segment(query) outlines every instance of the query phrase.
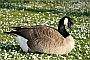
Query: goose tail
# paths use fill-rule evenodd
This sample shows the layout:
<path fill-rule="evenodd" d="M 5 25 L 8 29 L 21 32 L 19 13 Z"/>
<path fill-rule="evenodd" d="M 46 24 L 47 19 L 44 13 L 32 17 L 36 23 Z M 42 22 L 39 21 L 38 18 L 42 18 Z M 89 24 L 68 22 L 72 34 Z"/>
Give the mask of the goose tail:
<path fill-rule="evenodd" d="M 5 32 L 3 33 L 12 35 L 17 34 L 17 31 L 8 31 L 10 32 Z"/>

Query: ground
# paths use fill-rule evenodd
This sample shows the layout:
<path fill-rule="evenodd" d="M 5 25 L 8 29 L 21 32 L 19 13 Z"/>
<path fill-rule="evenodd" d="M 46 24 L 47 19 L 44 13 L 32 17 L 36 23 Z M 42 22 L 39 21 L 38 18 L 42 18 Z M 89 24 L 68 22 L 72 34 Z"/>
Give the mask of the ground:
<path fill-rule="evenodd" d="M 43 24 L 54 27 L 55 28 L 57 28 L 57 26 L 59 19 L 66 15 L 71 17 L 73 19 L 74 25 L 72 29 L 68 31 L 71 33 L 70 34 L 74 37 L 75 41 L 75 47 L 69 54 L 66 58 L 68 60 L 90 60 L 90 19 L 89 21 L 90 17 L 90 7 L 89 7 L 90 5 L 88 0 L 87 1 L 83 1 L 83 0 L 82 1 L 78 0 L 77 1 L 73 0 L 68 1 L 68 0 L 55 2 L 54 0 L 46 1 L 47 0 L 43 1 L 39 0 L 36 2 L 36 0 L 35 1 L 25 0 L 8 0 L 4 1 L 2 0 L 0 3 L 0 59 L 3 60 L 29 60 L 27 59 L 32 60 L 64 60 L 64 57 L 60 55 L 51 55 L 35 53 L 27 53 L 23 52 L 18 44 L 14 38 L 14 36 L 11 36 L 3 33 L 3 32 L 7 31 L 11 31 L 9 30 L 13 29 L 9 27 L 18 26 L 27 26 L 31 27 L 29 26 L 40 25 L 45 25 Z"/>

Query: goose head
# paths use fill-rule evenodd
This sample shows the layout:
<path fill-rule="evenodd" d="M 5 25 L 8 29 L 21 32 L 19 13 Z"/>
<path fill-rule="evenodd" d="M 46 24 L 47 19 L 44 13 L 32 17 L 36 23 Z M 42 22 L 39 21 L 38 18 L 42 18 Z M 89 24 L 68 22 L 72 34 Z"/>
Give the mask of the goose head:
<path fill-rule="evenodd" d="M 66 27 L 71 28 L 73 24 L 73 22 L 71 18 L 67 16 L 64 16 L 64 17 L 60 19 L 59 24 L 61 26 L 62 26 Z"/>
<path fill-rule="evenodd" d="M 66 27 L 71 29 L 71 28 L 73 24 L 73 22 L 71 18 L 67 16 L 64 16 L 64 17 L 60 19 L 58 26 L 58 31 L 62 36 L 66 38 L 66 37 L 70 35 L 66 30 Z"/>

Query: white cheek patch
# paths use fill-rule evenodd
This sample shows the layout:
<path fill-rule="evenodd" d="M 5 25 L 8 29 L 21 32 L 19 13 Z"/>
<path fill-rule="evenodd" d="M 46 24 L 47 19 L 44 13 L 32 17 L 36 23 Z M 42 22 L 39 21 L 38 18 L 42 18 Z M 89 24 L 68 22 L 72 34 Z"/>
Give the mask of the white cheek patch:
<path fill-rule="evenodd" d="M 68 18 L 65 18 L 64 23 L 65 26 L 68 26 Z"/>
<path fill-rule="evenodd" d="M 21 48 L 22 48 L 23 51 L 28 52 L 29 46 L 28 48 L 27 42 L 28 40 L 21 36 L 17 35 L 16 39 L 18 43 L 19 43 Z"/>

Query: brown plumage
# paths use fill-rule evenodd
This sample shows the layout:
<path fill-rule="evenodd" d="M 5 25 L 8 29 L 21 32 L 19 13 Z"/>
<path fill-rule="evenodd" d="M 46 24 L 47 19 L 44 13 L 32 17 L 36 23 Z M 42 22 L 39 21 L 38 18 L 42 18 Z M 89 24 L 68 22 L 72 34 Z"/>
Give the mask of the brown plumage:
<path fill-rule="evenodd" d="M 35 52 L 35 51 L 43 53 L 54 54 L 66 54 L 70 52 L 74 47 L 74 40 L 72 36 L 66 33 L 67 34 L 60 34 L 60 33 L 57 29 L 44 25 L 43 26 L 41 25 L 37 26 L 34 26 L 30 28 L 24 27 L 14 27 L 14 31 L 15 30 L 17 31 L 5 32 L 8 33 L 13 34 L 11 33 L 16 34 L 16 37 L 18 35 L 23 37 L 28 40 L 27 43 L 27 44 L 29 48 L 28 51 L 30 48 L 30 51 Z"/>
<path fill-rule="evenodd" d="M 73 44 L 72 41 L 74 40 L 68 40 L 70 39 L 68 38 L 64 39 L 66 38 L 63 37 L 62 36 L 58 31 L 52 28 L 45 26 L 38 26 L 38 27 L 28 30 L 30 32 L 28 33 L 29 35 L 28 39 L 29 38 L 28 40 L 30 40 L 30 42 L 28 42 L 28 46 L 31 47 L 29 48 L 33 50 L 31 51 L 35 51 L 42 52 L 52 54 L 65 54 L 71 51 L 68 51 L 72 45 Z M 65 39 L 69 39 L 67 40 Z M 70 46 L 69 44 L 70 42 Z"/>

